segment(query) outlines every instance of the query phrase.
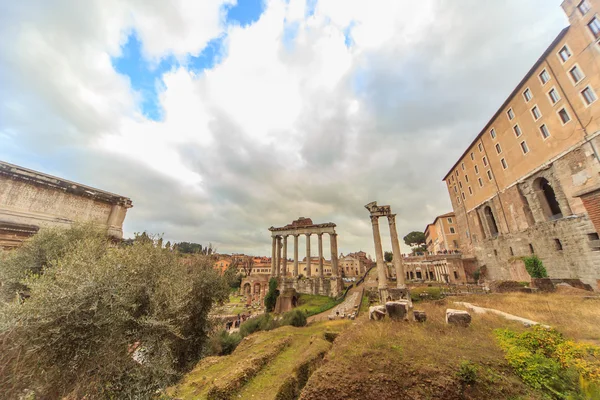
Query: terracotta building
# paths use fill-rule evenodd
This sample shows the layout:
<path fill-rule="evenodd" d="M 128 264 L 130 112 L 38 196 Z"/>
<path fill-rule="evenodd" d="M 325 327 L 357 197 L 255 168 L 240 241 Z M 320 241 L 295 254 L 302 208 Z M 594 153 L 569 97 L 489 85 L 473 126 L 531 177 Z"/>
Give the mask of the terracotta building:
<path fill-rule="evenodd" d="M 600 164 L 598 159 L 600 148 L 600 103 L 597 99 L 600 92 L 600 0 L 565 0 L 562 5 L 571 25 L 562 30 L 460 157 L 444 178 L 456 216 L 462 253 L 476 257 L 490 279 L 511 279 L 510 264 L 515 257 L 538 254 L 552 278 L 579 278 L 595 287 L 600 276 L 600 244 L 598 234 L 600 227 Z"/>
<path fill-rule="evenodd" d="M 435 254 L 442 252 L 452 252 L 460 250 L 458 229 L 456 222 L 456 216 L 454 212 L 450 212 L 436 217 L 433 223 L 427 225 L 424 233 L 428 252 Z"/>
<path fill-rule="evenodd" d="M 128 209 L 133 205 L 129 198 L 70 181 L 61 178 L 0 161 L 0 248 L 14 248 L 44 227 L 68 227 L 77 222 L 92 222 L 106 227 L 108 235 L 120 240 L 123 235 L 122 227 Z"/>
<path fill-rule="evenodd" d="M 368 259 L 366 253 L 363 251 L 358 251 L 360 252 L 350 253 L 345 256 L 342 253 L 339 258 L 339 267 L 344 277 L 355 277 L 362 276 L 371 265 L 372 261 Z"/>

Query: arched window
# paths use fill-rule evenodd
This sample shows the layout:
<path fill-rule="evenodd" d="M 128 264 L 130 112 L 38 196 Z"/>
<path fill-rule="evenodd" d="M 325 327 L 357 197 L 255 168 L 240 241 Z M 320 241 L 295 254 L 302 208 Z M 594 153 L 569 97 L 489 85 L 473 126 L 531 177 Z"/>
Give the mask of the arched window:
<path fill-rule="evenodd" d="M 496 223 L 495 218 L 491 209 L 489 205 L 484 208 L 484 213 L 490 233 L 493 237 L 497 236 L 499 231 Z"/>
<path fill-rule="evenodd" d="M 555 219 L 562 218 L 562 213 L 553 188 L 546 178 L 539 178 L 534 181 L 534 186 L 543 211 L 546 217 L 551 220 Z"/>

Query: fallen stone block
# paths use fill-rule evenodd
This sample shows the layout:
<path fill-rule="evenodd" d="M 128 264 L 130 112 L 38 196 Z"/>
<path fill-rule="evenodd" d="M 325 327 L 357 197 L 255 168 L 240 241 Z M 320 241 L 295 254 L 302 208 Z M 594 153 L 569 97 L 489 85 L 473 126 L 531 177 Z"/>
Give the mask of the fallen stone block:
<path fill-rule="evenodd" d="M 384 306 L 371 306 L 369 309 L 369 319 L 372 320 L 380 320 L 384 318 L 386 314 L 386 307 Z"/>
<path fill-rule="evenodd" d="M 446 324 L 452 324 L 466 327 L 470 324 L 471 320 L 471 315 L 467 311 L 451 309 L 446 309 Z"/>
<path fill-rule="evenodd" d="M 425 322 L 427 318 L 426 313 L 423 311 L 415 311 L 417 310 L 413 311 L 413 315 L 414 321 L 419 322 Z"/>
<path fill-rule="evenodd" d="M 394 301 L 386 302 L 385 307 L 387 313 L 391 320 L 408 320 L 409 303 L 405 300 L 401 300 L 399 301 Z"/>

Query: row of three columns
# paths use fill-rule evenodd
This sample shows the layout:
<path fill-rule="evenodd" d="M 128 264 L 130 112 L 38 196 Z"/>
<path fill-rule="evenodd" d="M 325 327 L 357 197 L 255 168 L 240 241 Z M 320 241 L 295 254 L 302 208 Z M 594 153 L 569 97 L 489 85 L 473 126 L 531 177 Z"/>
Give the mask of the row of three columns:
<path fill-rule="evenodd" d="M 287 276 L 287 238 L 289 235 L 282 236 L 273 236 L 272 250 L 271 276 Z M 338 271 L 337 248 L 337 233 L 330 233 L 330 243 L 332 270 L 332 275 L 337 277 Z M 311 233 L 306 233 L 306 276 L 311 277 L 311 252 L 310 239 Z M 319 275 L 322 279 L 324 275 L 323 256 L 322 233 L 317 233 L 318 238 L 319 268 Z M 292 276 L 298 277 L 298 238 L 300 234 L 293 234 L 294 238 L 294 264 Z"/>

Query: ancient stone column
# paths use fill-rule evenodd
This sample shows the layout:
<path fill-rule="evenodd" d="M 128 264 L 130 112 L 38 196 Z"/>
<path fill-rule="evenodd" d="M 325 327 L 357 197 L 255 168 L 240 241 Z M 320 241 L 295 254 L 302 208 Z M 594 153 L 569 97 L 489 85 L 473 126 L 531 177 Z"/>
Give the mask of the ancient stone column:
<path fill-rule="evenodd" d="M 309 277 L 311 276 L 311 265 L 310 238 L 311 233 L 307 233 L 306 236 L 306 276 Z"/>
<path fill-rule="evenodd" d="M 271 276 L 275 276 L 276 274 L 276 238 L 274 235 L 272 238 L 272 251 L 271 270 Z"/>
<path fill-rule="evenodd" d="M 395 268 L 397 280 L 397 288 L 406 288 L 404 270 L 397 231 L 395 220 L 395 214 L 388 214 L 388 220 L 392 245 L 393 257 L 393 263 Z"/>
<path fill-rule="evenodd" d="M 282 240 L 281 236 L 278 236 L 277 239 L 277 246 L 278 250 L 277 261 L 277 277 L 281 276 L 281 269 L 282 249 Z"/>
<path fill-rule="evenodd" d="M 282 258 L 283 263 L 282 270 L 282 274 L 283 276 L 287 276 L 287 236 L 286 234 L 283 238 L 283 260 Z"/>
<path fill-rule="evenodd" d="M 298 276 L 298 234 L 294 234 L 294 265 L 293 276 L 296 277 Z"/>
<path fill-rule="evenodd" d="M 337 234 L 335 233 L 330 233 L 330 250 L 331 254 L 332 272 L 332 276 L 336 277 L 338 276 L 338 272 L 337 239 Z"/>
<path fill-rule="evenodd" d="M 371 215 L 371 219 L 373 231 L 374 243 L 375 247 L 376 261 L 378 276 L 378 287 L 381 291 L 381 289 L 387 289 L 386 268 L 383 257 L 383 253 L 381 241 L 378 221 L 378 217 Z"/>
<path fill-rule="evenodd" d="M 320 278 L 323 278 L 324 274 L 323 255 L 322 234 L 322 233 L 318 233 L 318 243 L 319 263 L 319 274 Z"/>

